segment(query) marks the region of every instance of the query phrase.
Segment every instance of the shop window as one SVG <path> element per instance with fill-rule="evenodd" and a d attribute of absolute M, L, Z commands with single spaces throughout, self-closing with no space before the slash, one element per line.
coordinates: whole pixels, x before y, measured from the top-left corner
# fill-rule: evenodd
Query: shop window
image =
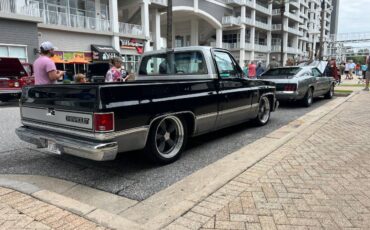
<path fill-rule="evenodd" d="M 27 55 L 26 46 L 16 46 L 0 45 L 0 57 L 9 57 L 20 58 L 18 59 L 22 62 L 27 62 Z"/>

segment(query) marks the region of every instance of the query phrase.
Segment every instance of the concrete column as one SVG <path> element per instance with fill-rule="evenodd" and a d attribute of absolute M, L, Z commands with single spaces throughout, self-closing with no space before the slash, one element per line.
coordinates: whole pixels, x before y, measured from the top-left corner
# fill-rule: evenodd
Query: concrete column
<path fill-rule="evenodd" d="M 246 6 L 244 5 L 242 6 L 241 7 L 241 17 L 243 20 L 246 16 Z"/>
<path fill-rule="evenodd" d="M 109 12 L 110 16 L 111 24 L 112 31 L 114 34 L 112 38 L 112 44 L 115 49 L 119 51 L 120 49 L 119 40 L 119 36 L 117 35 L 119 32 L 119 28 L 118 9 L 118 5 L 117 0 L 110 0 L 109 5 Z"/>
<path fill-rule="evenodd" d="M 255 58 L 255 27 L 252 27 L 250 31 L 251 31 L 251 33 L 250 40 L 252 49 L 251 54 L 250 60 L 253 61 Z M 256 10 L 252 10 L 251 12 L 252 22 L 255 23 L 256 21 Z M 253 2 L 255 6 L 255 0 Z"/>
<path fill-rule="evenodd" d="M 100 0 L 95 0 L 95 11 L 96 23 L 98 26 L 99 21 L 101 18 L 101 5 Z"/>
<path fill-rule="evenodd" d="M 268 67 L 270 60 L 270 53 L 272 48 L 272 33 L 273 32 L 269 31 L 267 33 L 267 44 L 268 48 L 270 51 L 270 52 L 267 53 L 267 60 L 266 64 Z"/>
<path fill-rule="evenodd" d="M 194 0 L 194 11 L 197 12 L 198 12 L 199 6 L 199 0 Z"/>
<path fill-rule="evenodd" d="M 284 58 L 283 60 L 284 66 L 287 60 L 287 56 L 288 40 L 288 33 L 286 32 L 284 32 L 283 37 L 284 54 Z"/>
<path fill-rule="evenodd" d="M 149 1 L 147 0 L 143 0 L 140 7 L 141 7 L 141 22 L 144 32 L 145 37 L 148 39 L 145 43 L 145 50 L 148 50 L 150 46 L 150 42 L 148 41 L 150 36 L 150 31 L 149 14 Z"/>
<path fill-rule="evenodd" d="M 154 13 L 154 30 L 155 36 L 154 34 L 155 40 L 154 45 L 154 49 L 157 50 L 161 49 L 161 30 L 160 13 L 157 8 L 156 10 L 155 8 Z"/>
<path fill-rule="evenodd" d="M 197 18 L 192 18 L 191 21 L 191 44 L 192 46 L 196 46 L 199 45 L 199 22 Z"/>
<path fill-rule="evenodd" d="M 244 66 L 245 54 L 245 46 L 246 40 L 245 42 L 246 30 L 245 25 L 242 25 L 241 29 L 240 30 L 240 53 L 239 64 L 240 66 Z"/>
<path fill-rule="evenodd" d="M 218 28 L 217 30 L 216 28 L 216 47 L 218 48 L 222 48 L 222 41 L 223 33 L 222 28 Z"/>

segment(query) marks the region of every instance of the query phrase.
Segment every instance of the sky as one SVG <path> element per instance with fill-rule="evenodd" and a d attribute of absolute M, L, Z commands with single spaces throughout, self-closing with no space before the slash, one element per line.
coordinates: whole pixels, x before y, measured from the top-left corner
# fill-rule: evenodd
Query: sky
<path fill-rule="evenodd" d="M 338 29 L 338 33 L 366 32 L 370 32 L 370 0 L 340 0 L 339 14 Z"/>

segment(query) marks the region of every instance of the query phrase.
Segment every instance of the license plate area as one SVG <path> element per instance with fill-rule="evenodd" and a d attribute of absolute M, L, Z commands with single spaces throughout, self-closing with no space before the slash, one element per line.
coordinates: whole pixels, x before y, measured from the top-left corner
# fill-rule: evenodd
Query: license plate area
<path fill-rule="evenodd" d="M 47 140 L 47 148 L 48 152 L 50 152 L 54 154 L 60 155 L 61 153 L 60 149 L 59 149 L 57 144 L 55 144 L 57 143 L 51 140 Z"/>

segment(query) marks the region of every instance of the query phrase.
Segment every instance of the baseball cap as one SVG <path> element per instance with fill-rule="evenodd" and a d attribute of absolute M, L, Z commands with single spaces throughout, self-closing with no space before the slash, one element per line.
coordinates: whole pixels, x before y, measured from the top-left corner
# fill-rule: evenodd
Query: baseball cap
<path fill-rule="evenodd" d="M 49 51 L 56 48 L 51 42 L 47 41 L 46 41 L 42 43 L 41 42 L 40 48 L 41 48 L 46 51 Z"/>

